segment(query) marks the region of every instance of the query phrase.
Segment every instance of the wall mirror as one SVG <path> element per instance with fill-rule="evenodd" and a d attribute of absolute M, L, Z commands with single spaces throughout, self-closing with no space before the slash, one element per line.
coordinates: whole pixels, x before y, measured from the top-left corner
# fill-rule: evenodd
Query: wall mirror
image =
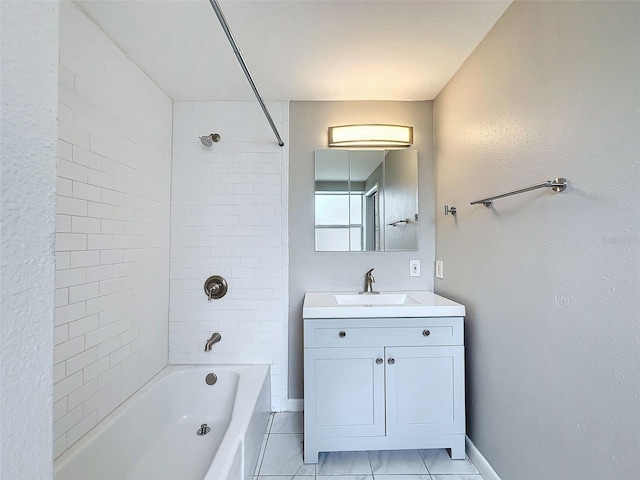
<path fill-rule="evenodd" d="M 315 251 L 409 251 L 418 249 L 418 150 L 358 150 L 320 149 L 315 151 Z"/>

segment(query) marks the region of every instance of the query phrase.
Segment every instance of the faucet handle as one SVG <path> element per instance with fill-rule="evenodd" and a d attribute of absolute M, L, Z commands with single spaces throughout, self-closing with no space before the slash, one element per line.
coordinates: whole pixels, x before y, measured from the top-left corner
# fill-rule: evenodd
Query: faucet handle
<path fill-rule="evenodd" d="M 372 271 L 373 273 L 374 268 L 372 268 L 364 275 L 368 276 L 372 276 Z"/>

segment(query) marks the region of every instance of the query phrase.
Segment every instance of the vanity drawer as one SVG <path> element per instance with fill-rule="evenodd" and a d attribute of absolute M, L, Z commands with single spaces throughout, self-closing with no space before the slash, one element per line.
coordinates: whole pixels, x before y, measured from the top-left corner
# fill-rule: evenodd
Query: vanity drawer
<path fill-rule="evenodd" d="M 379 346 L 415 346 L 438 345 L 463 345 L 463 317 L 426 317 L 424 318 L 399 318 L 383 319 L 379 318 L 369 319 L 365 318 L 353 319 L 308 319 L 304 321 L 304 347 Z"/>

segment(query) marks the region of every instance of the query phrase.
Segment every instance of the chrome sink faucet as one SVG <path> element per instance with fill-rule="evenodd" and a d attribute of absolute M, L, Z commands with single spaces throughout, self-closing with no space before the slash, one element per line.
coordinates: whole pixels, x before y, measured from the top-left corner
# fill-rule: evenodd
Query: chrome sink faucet
<path fill-rule="evenodd" d="M 221 341 L 221 334 L 217 332 L 214 332 L 211 336 L 206 342 L 204 350 L 206 352 L 211 351 L 213 345 L 216 343 Z"/>
<path fill-rule="evenodd" d="M 375 268 L 371 268 L 370 270 L 366 272 L 365 277 L 364 291 L 359 293 L 364 294 L 377 294 L 380 292 L 373 291 L 373 283 L 375 283 L 375 278 L 374 278 L 372 273 L 374 269 Z"/>

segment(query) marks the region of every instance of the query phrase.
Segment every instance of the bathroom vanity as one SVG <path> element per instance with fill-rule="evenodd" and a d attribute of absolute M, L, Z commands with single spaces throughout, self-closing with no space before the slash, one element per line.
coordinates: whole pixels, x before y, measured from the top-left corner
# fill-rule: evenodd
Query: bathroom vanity
<path fill-rule="evenodd" d="M 318 452 L 373 450 L 451 448 L 452 459 L 464 459 L 465 452 L 464 306 L 426 290 L 366 295 L 332 292 L 310 292 L 306 294 L 303 308 L 304 330 L 304 463 L 318 463 Z"/>

